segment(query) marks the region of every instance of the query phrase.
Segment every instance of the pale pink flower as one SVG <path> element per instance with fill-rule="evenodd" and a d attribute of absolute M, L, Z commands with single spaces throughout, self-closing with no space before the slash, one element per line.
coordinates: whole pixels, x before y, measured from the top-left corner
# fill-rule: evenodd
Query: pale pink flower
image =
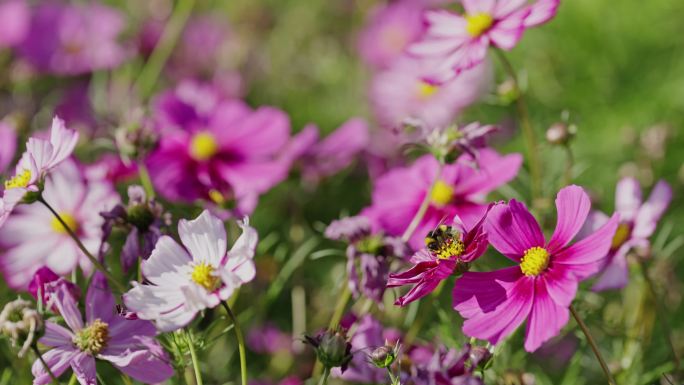
<path fill-rule="evenodd" d="M 238 223 L 244 232 L 227 253 L 227 237 L 223 222 L 205 210 L 199 217 L 191 221 L 179 220 L 178 230 L 183 247 L 169 236 L 162 236 L 158 241 L 149 259 L 142 262 L 142 272 L 148 284 L 132 283 L 133 289 L 124 295 L 124 303 L 130 311 L 136 312 L 139 318 L 154 321 L 158 329 L 166 332 L 176 330 L 188 324 L 199 311 L 219 305 L 221 301 L 227 300 L 237 288 L 253 279 L 256 272 L 253 259 L 258 238 L 257 231 L 248 225 L 248 219 Z"/>

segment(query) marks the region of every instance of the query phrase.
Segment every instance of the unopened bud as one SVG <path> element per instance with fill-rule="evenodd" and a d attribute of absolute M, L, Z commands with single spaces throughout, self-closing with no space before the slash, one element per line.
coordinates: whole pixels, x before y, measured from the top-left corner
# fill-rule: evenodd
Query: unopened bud
<path fill-rule="evenodd" d="M 550 144 L 559 145 L 564 145 L 568 143 L 576 134 L 578 128 L 574 125 L 568 125 L 568 124 L 559 122 L 552 125 L 547 129 L 546 134 L 546 139 Z"/>
<path fill-rule="evenodd" d="M 372 362 L 376 367 L 381 368 L 387 368 L 391 366 L 396 360 L 397 356 L 398 345 L 394 346 L 389 346 L 385 345 L 377 348 L 370 353 L 369 357 Z"/>
<path fill-rule="evenodd" d="M 313 346 L 320 362 L 327 368 L 340 367 L 343 373 L 353 356 L 351 353 L 351 345 L 348 341 L 345 329 L 340 329 L 335 331 L 328 330 L 315 337 L 305 336 L 306 342 Z"/>
<path fill-rule="evenodd" d="M 469 354 L 471 363 L 473 367 L 485 368 L 488 363 L 492 357 L 492 355 L 489 349 L 483 346 L 475 346 L 471 348 Z"/>

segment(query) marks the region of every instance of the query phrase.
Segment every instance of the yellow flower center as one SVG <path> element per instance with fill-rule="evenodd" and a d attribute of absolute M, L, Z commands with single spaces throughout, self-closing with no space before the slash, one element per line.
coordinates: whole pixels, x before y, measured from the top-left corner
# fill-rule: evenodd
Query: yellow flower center
<path fill-rule="evenodd" d="M 31 180 L 32 174 L 30 170 L 27 169 L 17 174 L 12 178 L 4 182 L 5 189 L 22 188 L 27 187 Z"/>
<path fill-rule="evenodd" d="M 618 226 L 615 234 L 612 240 L 611 249 L 614 250 L 618 248 L 627 241 L 631 233 L 629 225 L 623 223 Z"/>
<path fill-rule="evenodd" d="M 466 31 L 473 37 L 479 37 L 491 27 L 494 21 L 491 15 L 487 13 L 476 13 L 471 15 L 466 15 Z"/>
<path fill-rule="evenodd" d="M 431 84 L 421 80 L 418 84 L 417 91 L 417 95 L 419 99 L 424 100 L 429 98 L 435 94 L 439 89 L 439 86 Z"/>
<path fill-rule="evenodd" d="M 435 184 L 431 192 L 430 198 L 432 203 L 437 206 L 440 207 L 444 206 L 449 203 L 452 199 L 454 194 L 454 189 L 452 186 L 441 180 L 438 180 Z"/>
<path fill-rule="evenodd" d="M 224 204 L 226 201 L 226 199 L 223 194 L 219 191 L 215 189 L 211 189 L 208 193 L 209 197 L 215 204 L 220 205 Z"/>
<path fill-rule="evenodd" d="M 108 325 L 107 323 L 103 322 L 99 319 L 95 319 L 91 324 L 77 332 L 72 339 L 73 344 L 82 351 L 94 355 L 99 354 L 106 346 L 110 338 L 109 334 Z"/>
<path fill-rule="evenodd" d="M 78 223 L 75 217 L 70 214 L 62 212 L 59 215 L 67 226 L 72 232 L 76 232 L 78 229 Z M 54 217 L 51 222 L 52 229 L 56 232 L 60 234 L 68 234 L 67 230 L 63 224 L 55 217 Z"/>
<path fill-rule="evenodd" d="M 550 256 L 547 250 L 541 247 L 532 247 L 525 252 L 520 264 L 521 272 L 527 276 L 538 276 L 548 267 Z"/>
<path fill-rule="evenodd" d="M 219 146 L 215 136 L 208 132 L 199 132 L 192 137 L 190 145 L 190 154 L 192 158 L 198 161 L 205 161 L 209 159 L 215 155 L 219 150 Z"/>
<path fill-rule="evenodd" d="M 215 269 L 212 265 L 202 262 L 194 266 L 191 276 L 192 281 L 201 286 L 205 288 L 207 291 L 212 292 L 219 288 L 221 283 L 220 278 L 214 275 Z"/>

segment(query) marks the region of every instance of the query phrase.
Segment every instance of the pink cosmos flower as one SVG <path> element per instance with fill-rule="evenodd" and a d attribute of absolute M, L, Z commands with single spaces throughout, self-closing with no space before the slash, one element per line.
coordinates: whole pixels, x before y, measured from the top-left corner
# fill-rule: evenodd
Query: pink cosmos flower
<path fill-rule="evenodd" d="M 487 208 L 484 198 L 491 191 L 513 179 L 517 174 L 523 159 L 519 154 L 500 155 L 491 149 L 480 149 L 476 166 L 473 156 L 468 154 L 461 155 L 454 163 L 444 166 L 440 176 L 438 172 L 440 168 L 438 161 L 430 154 L 419 158 L 412 166 L 396 168 L 388 172 L 376 181 L 372 195 L 372 205 L 363 211 L 363 215 L 367 216 L 388 235 L 399 236 L 404 232 L 415 215 L 434 181 L 437 180 L 430 196 L 430 205 L 409 243 L 416 250 L 424 246 L 424 236 L 445 220 L 459 216 L 469 229 L 481 219 Z"/>
<path fill-rule="evenodd" d="M 434 61 L 420 60 L 410 57 L 405 57 L 396 61 L 391 67 L 375 74 L 370 87 L 370 99 L 373 110 L 380 124 L 387 128 L 396 129 L 409 120 L 416 120 L 430 128 L 449 125 L 462 110 L 474 102 L 484 94 L 491 83 L 492 74 L 491 67 L 487 62 L 465 71 L 462 75 L 450 82 L 440 85 L 432 84 L 425 81 L 425 77 L 429 75 L 434 67 Z"/>
<path fill-rule="evenodd" d="M 403 273 L 390 274 L 386 287 L 395 287 L 407 285 L 413 285 L 410 291 L 395 301 L 395 305 L 404 306 L 427 295 L 435 289 L 442 280 L 446 279 L 453 274 L 461 274 L 469 269 L 469 264 L 482 255 L 486 250 L 488 246 L 487 236 L 484 230 L 485 215 L 475 226 L 469 229 L 462 223 L 458 217 L 454 218 L 453 226 L 441 225 L 436 229 L 430 232 L 425 239 L 427 247 L 416 252 L 410 261 L 415 265 Z"/>
<path fill-rule="evenodd" d="M 81 295 L 80 288 L 73 283 L 59 276 L 50 269 L 44 266 L 37 270 L 28 286 L 28 291 L 37 301 L 41 301 L 45 308 L 53 312 L 59 312 L 55 304 L 56 294 L 63 288 L 77 301 Z"/>
<path fill-rule="evenodd" d="M 602 267 L 600 275 L 592 289 L 598 291 L 610 289 L 618 289 L 627 285 L 629 276 L 626 255 L 634 248 L 646 248 L 650 247 L 649 237 L 654 233 L 658 222 L 668 206 L 672 197 L 672 191 L 669 185 L 662 180 L 657 183 L 646 202 L 642 202 L 642 192 L 638 181 L 633 178 L 623 178 L 616 186 L 616 211 L 620 216 L 620 221 L 609 251 L 605 266 Z M 590 232 L 608 222 L 608 216 L 601 212 L 597 211 L 591 213 L 582 232 Z"/>
<path fill-rule="evenodd" d="M 485 58 L 490 45 L 505 50 L 510 50 L 517 44 L 526 29 L 545 23 L 555 16 L 560 0 L 537 0 L 531 5 L 525 0 L 462 0 L 465 16 L 443 10 L 426 12 L 425 16 L 429 26 L 424 38 L 407 49 L 409 53 L 421 57 L 437 59 L 440 63 L 428 78 L 430 82 L 438 84 L 446 82 L 463 71 L 482 62 Z"/>
<path fill-rule="evenodd" d="M 9 218 L 0 232 L 0 242 L 3 252 L 0 256 L 0 269 L 10 287 L 25 289 L 36 271 L 42 266 L 46 266 L 60 275 L 70 274 L 78 265 L 88 276 L 92 270 L 92 265 L 66 231 L 64 227 L 43 205 L 34 204 L 18 206 Z M 112 208 L 120 200 L 109 181 L 85 180 L 82 172 L 74 161 L 66 161 L 58 167 L 45 179 L 43 197 L 60 215 L 66 223 L 79 237 L 87 249 L 93 254 L 97 254 L 101 238 L 101 227 L 104 220 L 98 213 Z"/>
<path fill-rule="evenodd" d="M 419 2 L 408 0 L 401 0 L 388 5 L 376 7 L 372 12 L 366 26 L 360 35 L 358 44 L 359 52 L 364 61 L 375 69 L 385 68 L 394 62 L 404 51 L 409 45 L 417 40 L 425 30 L 421 14 L 426 7 Z"/>
<path fill-rule="evenodd" d="M 115 9 L 96 4 L 74 5 L 63 4 L 59 2 L 49 2 L 38 6 L 34 12 L 28 34 L 18 50 L 21 56 L 31 64 L 38 71 L 58 74 L 75 75 L 90 72 L 95 70 L 113 68 L 122 62 L 125 56 L 124 50 L 117 41 L 117 37 L 125 27 L 124 17 Z"/>
<path fill-rule="evenodd" d="M 176 330 L 188 324 L 200 310 L 217 306 L 222 301 L 226 300 L 243 284 L 251 281 L 255 276 L 256 271 L 253 259 L 258 238 L 256 230 L 249 226 L 247 218 L 239 224 L 244 232 L 227 253 L 227 238 L 223 222 L 205 210 L 197 219 L 191 221 L 183 220 L 179 221 L 178 230 L 183 246 L 179 245 L 170 236 L 162 236 L 158 241 L 149 259 L 142 262 L 142 272 L 149 285 L 132 282 L 133 288 L 124 295 L 124 303 L 130 311 L 136 312 L 139 318 L 154 321 L 158 329 L 166 332 Z"/>
<path fill-rule="evenodd" d="M 281 155 L 289 140 L 290 128 L 289 119 L 284 112 L 270 107 L 262 107 L 254 111 L 241 101 L 222 99 L 215 90 L 192 83 L 183 83 L 174 90 L 163 93 L 155 101 L 155 112 L 159 130 L 162 134 L 159 148 L 151 154 L 147 161 L 152 179 L 157 189 L 165 198 L 176 201 L 207 200 L 225 208 L 237 204 L 237 215 L 249 213 L 255 208 L 259 195 L 267 191 L 286 177 L 289 170 L 290 161 Z"/>
<path fill-rule="evenodd" d="M 518 265 L 491 272 L 467 272 L 456 282 L 453 293 L 454 307 L 464 317 L 463 332 L 470 336 L 490 341 L 494 345 L 512 333 L 527 318 L 525 349 L 531 352 L 540 347 L 544 342 L 557 335 L 569 318 L 568 308 L 575 296 L 579 280 L 584 280 L 598 271 L 605 258 L 618 225 L 619 216 L 615 214 L 602 228 L 573 244 L 569 244 L 580 230 L 589 212 L 591 204 L 588 195 L 579 186 L 568 186 L 559 191 L 556 201 L 558 215 L 556 228 L 549 241 L 545 243 L 545 238 L 538 223 L 523 204 L 515 200 L 494 205 L 488 215 L 485 228 L 492 246 Z"/>
<path fill-rule="evenodd" d="M 16 152 L 17 142 L 17 135 L 11 124 L 3 120 L 4 121 L 0 121 L 0 174 L 4 174 L 5 171 L 14 158 Z"/>
<path fill-rule="evenodd" d="M 298 160 L 302 171 L 303 177 L 307 182 L 315 182 L 325 177 L 333 175 L 351 164 L 356 156 L 360 154 L 368 145 L 370 141 L 368 123 L 360 118 L 351 118 L 325 138 L 319 141 L 319 134 L 318 127 L 312 123 L 308 125 L 292 139 L 286 151 L 293 159 Z"/>
<path fill-rule="evenodd" d="M 40 192 L 45 178 L 50 171 L 70 156 L 78 140 L 78 132 L 65 128 L 63 120 L 56 117 L 53 120 L 49 141 L 32 137 L 28 140 L 25 151 L 16 167 L 14 176 L 10 179 L 5 181 L 3 196 L 0 202 L 0 228 L 3 225 L 17 204 L 21 202 L 27 194 Z"/>
<path fill-rule="evenodd" d="M 0 48 L 5 47 L 14 47 L 22 42 L 29 30 L 31 14 L 29 7 L 25 0 L 5 0 L 0 6 Z"/>
<path fill-rule="evenodd" d="M 115 300 L 107 285 L 105 277 L 98 272 L 94 277 L 88 290 L 86 301 L 85 324 L 76 302 L 67 289 L 63 288 L 56 293 L 54 302 L 68 327 L 64 327 L 51 321 L 46 322 L 44 335 L 38 342 L 53 348 L 42 355 L 54 376 L 59 376 L 71 366 L 80 384 L 87 385 L 96 384 L 96 360 L 108 361 L 119 370 L 136 380 L 145 383 L 160 383 L 173 376 L 174 371 L 165 352 L 159 343 L 155 340 L 156 330 L 151 322 L 140 320 L 129 320 L 117 314 Z M 36 360 L 33 365 L 34 385 L 42 385 L 51 383 L 51 378 L 40 361 Z"/>

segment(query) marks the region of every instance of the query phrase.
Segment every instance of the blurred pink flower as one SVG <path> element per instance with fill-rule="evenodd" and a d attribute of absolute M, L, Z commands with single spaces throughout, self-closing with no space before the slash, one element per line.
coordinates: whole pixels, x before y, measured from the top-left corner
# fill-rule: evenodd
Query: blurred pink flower
<path fill-rule="evenodd" d="M 97 70 L 114 68 L 122 62 L 126 55 L 124 48 L 117 41 L 117 37 L 125 27 L 125 19 L 116 9 L 96 4 L 87 4 L 71 5 L 58 2 L 50 2 L 39 5 L 34 11 L 28 35 L 19 48 L 20 57 L 24 57 L 37 71 L 65 75 L 77 75 Z"/>
<path fill-rule="evenodd" d="M 556 198 L 557 224 L 554 233 L 547 243 L 538 223 L 523 204 L 515 200 L 493 206 L 484 225 L 492 247 L 519 265 L 491 272 L 468 272 L 456 281 L 453 294 L 455 308 L 466 319 L 463 325 L 463 331 L 466 335 L 486 340 L 495 345 L 510 334 L 527 318 L 525 349 L 530 352 L 540 347 L 544 342 L 557 335 L 569 319 L 569 307 L 575 296 L 579 282 L 589 277 L 599 269 L 605 258 L 616 230 L 619 218 L 616 214 L 599 230 L 573 244 L 569 245 L 584 223 L 591 205 L 588 195 L 579 186 L 569 186 L 560 190 Z"/>
<path fill-rule="evenodd" d="M 410 0 L 401 0 L 390 4 L 376 7 L 370 16 L 366 26 L 360 35 L 358 45 L 360 54 L 364 61 L 375 69 L 385 68 L 400 56 L 409 45 L 418 39 L 425 29 L 422 18 L 422 11 L 426 8 L 421 2 Z"/>
<path fill-rule="evenodd" d="M 672 198 L 672 191 L 669 185 L 662 180 L 657 183 L 646 202 L 642 202 L 642 192 L 638 181 L 633 178 L 624 178 L 617 183 L 616 190 L 616 211 L 620 216 L 620 222 L 612 242 L 608 256 L 597 280 L 592 289 L 598 291 L 610 289 L 618 289 L 628 285 L 629 273 L 626 256 L 634 248 L 641 248 L 646 249 L 650 247 L 649 237 L 654 233 L 658 222 L 667 208 Z M 594 231 L 608 221 L 609 217 L 600 211 L 596 211 L 591 213 L 581 233 L 586 233 Z"/>
<path fill-rule="evenodd" d="M 391 67 L 375 74 L 370 87 L 370 99 L 373 110 L 380 124 L 388 128 L 395 129 L 410 120 L 415 120 L 431 128 L 449 125 L 462 110 L 474 102 L 484 94 L 491 83 L 492 74 L 491 66 L 486 62 L 466 71 L 459 77 L 441 85 L 430 84 L 424 80 L 434 67 L 434 61 L 419 60 L 409 57 L 405 57 L 396 61 Z"/>
<path fill-rule="evenodd" d="M 427 247 L 416 252 L 410 260 L 415 265 L 408 270 L 401 273 L 390 274 L 386 287 L 397 287 L 407 285 L 413 285 L 410 291 L 395 301 L 395 305 L 404 306 L 429 294 L 438 286 L 440 282 L 454 274 L 461 274 L 469 269 L 469 264 L 481 256 L 486 250 L 488 246 L 487 236 L 483 227 L 486 214 L 481 219 L 473 228 L 468 228 L 456 217 L 453 222 L 453 226 L 442 225 L 430 233 L 426 239 Z"/>
<path fill-rule="evenodd" d="M 31 13 L 28 5 L 25 0 L 5 0 L 0 6 L 0 48 L 7 47 L 14 47 L 21 43 L 29 31 L 30 25 Z"/>
<path fill-rule="evenodd" d="M 17 147 L 17 135 L 13 126 L 3 119 L 0 123 L 0 174 L 4 174 L 4 173 L 9 165 L 13 160 L 15 156 Z"/>
<path fill-rule="evenodd" d="M 485 58 L 490 45 L 505 50 L 510 50 L 517 44 L 526 29 L 545 23 L 555 16 L 560 0 L 537 0 L 531 5 L 525 0 L 462 0 L 465 14 L 461 15 L 443 10 L 426 12 L 425 16 L 429 26 L 423 38 L 408 49 L 410 54 L 425 58 L 431 58 L 439 61 L 430 75 L 426 79 L 435 84 L 446 82 L 462 72 L 482 62 Z"/>
<path fill-rule="evenodd" d="M 0 202 L 0 228 L 3 225 L 16 206 L 30 193 L 39 193 L 43 187 L 43 182 L 49 171 L 53 169 L 70 156 L 74 149 L 79 137 L 77 132 L 66 128 L 62 120 L 56 117 L 53 120 L 49 140 L 40 139 L 33 137 L 28 140 L 26 148 L 15 169 L 15 173 L 13 177 L 5 181 L 3 196 Z"/>
<path fill-rule="evenodd" d="M 237 215 L 250 214 L 255 207 L 259 196 L 287 177 L 291 161 L 284 153 L 290 138 L 290 125 L 288 116 L 282 111 L 271 107 L 263 107 L 253 110 L 241 101 L 222 99 L 212 87 L 203 87 L 194 83 L 183 83 L 174 90 L 160 94 L 155 103 L 155 113 L 161 140 L 158 148 L 149 157 L 147 161 L 153 182 L 161 194 L 169 200 L 192 202 L 196 200 L 210 201 L 222 207 L 236 205 Z"/>
<path fill-rule="evenodd" d="M 284 332 L 274 325 L 268 322 L 267 324 L 250 329 L 246 339 L 247 340 L 247 344 L 252 351 L 263 354 L 275 354 L 279 352 L 290 352 L 292 349 L 293 339 L 291 335 Z"/>
<path fill-rule="evenodd" d="M 62 316 L 68 328 L 51 321 L 46 322 L 44 335 L 38 342 L 52 348 L 43 354 L 43 358 L 54 375 L 59 376 L 71 366 L 80 384 L 96 384 L 96 359 L 110 362 L 114 367 L 138 381 L 146 383 L 160 383 L 173 376 L 174 370 L 166 353 L 155 339 L 156 331 L 151 322 L 140 320 L 129 320 L 117 314 L 115 299 L 107 285 L 106 279 L 98 272 L 94 276 L 88 290 L 85 306 L 85 324 L 76 301 L 65 287 L 53 294 L 55 305 Z M 44 385 L 53 382 L 40 360 L 36 360 L 33 365 L 34 385 Z"/>
<path fill-rule="evenodd" d="M 481 219 L 487 208 L 485 201 L 486 194 L 515 178 L 522 163 L 521 154 L 500 155 L 491 149 L 481 149 L 476 163 L 474 158 L 468 154 L 461 155 L 454 163 L 444 166 L 440 176 L 436 174 L 440 168 L 438 161 L 430 154 L 419 158 L 412 166 L 392 169 L 376 181 L 372 195 L 372 205 L 363 211 L 362 215 L 368 216 L 375 224 L 389 235 L 401 236 L 415 215 L 434 181 L 437 180 L 431 193 L 429 208 L 408 243 L 416 250 L 424 246 L 424 238 L 428 232 L 434 229 L 441 223 L 458 215 L 469 229 Z"/>
<path fill-rule="evenodd" d="M 25 289 L 36 271 L 44 265 L 60 275 L 70 274 L 78 265 L 88 276 L 92 270 L 92 265 L 66 231 L 63 225 L 55 219 L 51 212 L 40 204 L 18 206 L 9 218 L 0 232 L 0 243 L 4 252 L 0 257 L 0 267 L 9 286 L 14 288 Z M 85 246 L 91 253 L 96 254 L 100 246 L 102 218 L 98 213 L 112 208 L 120 200 L 109 182 L 94 180 L 85 180 L 83 173 L 74 161 L 65 161 L 46 178 L 42 196 L 60 215 L 66 223 L 79 237 Z"/>
<path fill-rule="evenodd" d="M 158 241 L 150 257 L 141 264 L 142 273 L 149 285 L 132 282 L 133 288 L 122 297 L 128 310 L 135 312 L 139 318 L 154 321 L 158 329 L 165 332 L 176 330 L 190 323 L 197 312 L 219 305 L 221 301 L 227 300 L 242 284 L 249 282 L 254 278 L 256 272 L 253 259 L 258 238 L 256 230 L 249 226 L 247 218 L 242 222 L 238 222 L 243 232 L 231 249 L 227 252 L 227 237 L 223 222 L 206 211 L 193 221 L 179 220 L 178 230 L 183 246 L 180 245 L 169 236 L 162 236 Z"/>

